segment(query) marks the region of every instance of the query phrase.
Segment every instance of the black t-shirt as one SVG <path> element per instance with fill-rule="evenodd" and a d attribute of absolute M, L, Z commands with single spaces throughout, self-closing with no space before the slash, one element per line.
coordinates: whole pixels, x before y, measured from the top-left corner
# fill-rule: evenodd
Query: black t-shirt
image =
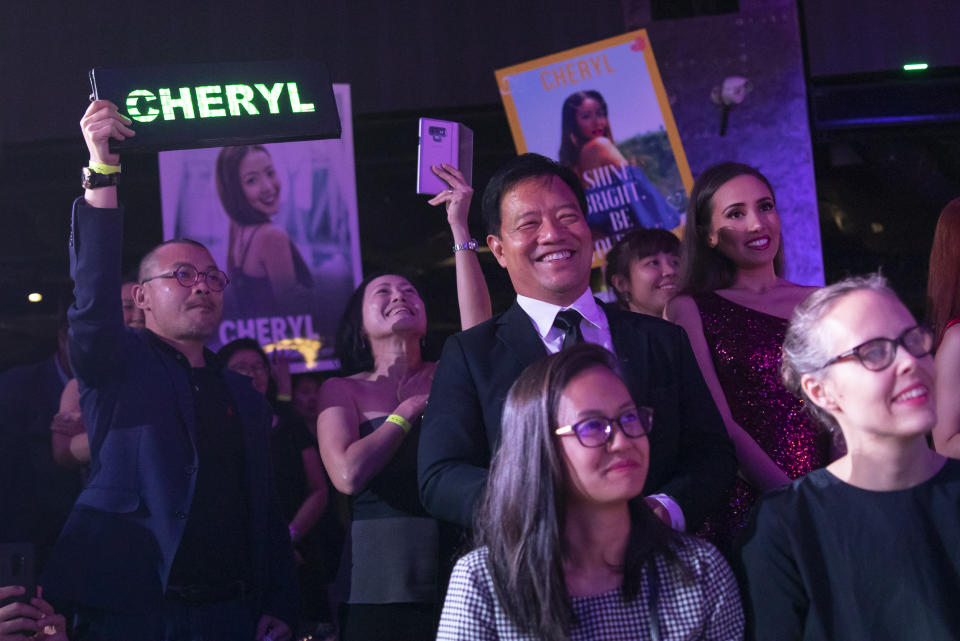
<path fill-rule="evenodd" d="M 220 585 L 239 580 L 250 581 L 251 575 L 248 502 L 244 461 L 243 426 L 220 369 L 210 362 L 207 367 L 191 369 L 189 373 L 197 422 L 196 441 L 198 459 L 196 487 L 184 534 L 177 551 L 169 578 L 169 585 Z"/>
<path fill-rule="evenodd" d="M 921 639 L 925 641 L 952 640 L 960 636 L 960 470 L 960 461 L 948 459 L 943 468 L 929 480 L 911 489 L 886 492 L 867 491 L 845 483 L 823 468 L 813 472 L 785 488 L 772 493 L 757 504 L 744 535 L 738 566 L 749 630 L 756 639 L 784 641 L 789 640 L 871 641 Z"/>

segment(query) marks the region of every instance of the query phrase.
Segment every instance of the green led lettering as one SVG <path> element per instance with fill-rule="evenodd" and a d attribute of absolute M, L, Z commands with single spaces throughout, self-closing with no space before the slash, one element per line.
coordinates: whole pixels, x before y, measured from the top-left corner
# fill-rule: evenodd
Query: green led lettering
<path fill-rule="evenodd" d="M 221 107 L 214 107 L 214 105 L 223 105 L 223 100 L 220 94 L 221 90 L 221 86 L 200 86 L 195 88 L 198 109 L 200 118 L 217 117 L 226 117 L 226 111 Z"/>
<path fill-rule="evenodd" d="M 159 109 L 153 106 L 149 106 L 145 114 L 140 111 L 139 106 L 139 102 L 141 98 L 147 103 L 154 101 L 157 99 L 153 93 L 147 90 L 142 89 L 138 89 L 130 92 L 127 97 L 126 102 L 127 112 L 131 118 L 139 122 L 150 122 L 154 120 L 159 113 Z"/>
<path fill-rule="evenodd" d="M 269 89 L 263 84 L 254 84 L 255 87 L 268 102 L 269 110 L 270 113 L 275 114 L 279 113 L 279 108 L 278 104 L 280 95 L 283 89 L 283 83 L 275 83 L 271 89 Z"/>
<path fill-rule="evenodd" d="M 179 99 L 172 99 L 170 89 L 166 88 L 161 88 L 158 92 L 160 96 L 161 106 L 165 120 L 175 120 L 174 108 L 182 108 L 184 119 L 195 119 L 195 114 L 189 86 L 179 88 Z"/>
<path fill-rule="evenodd" d="M 259 111 L 252 102 L 254 96 L 254 92 L 252 88 L 246 85 L 238 84 L 234 85 L 227 85 L 223 88 L 227 98 L 227 105 L 228 111 L 231 116 L 240 116 L 240 107 L 242 105 L 248 115 L 259 115 Z"/>
<path fill-rule="evenodd" d="M 291 82 L 287 84 L 288 92 L 293 113 L 302 113 L 313 112 L 315 111 L 315 107 L 313 103 L 300 103 L 298 88 L 296 83 Z"/>

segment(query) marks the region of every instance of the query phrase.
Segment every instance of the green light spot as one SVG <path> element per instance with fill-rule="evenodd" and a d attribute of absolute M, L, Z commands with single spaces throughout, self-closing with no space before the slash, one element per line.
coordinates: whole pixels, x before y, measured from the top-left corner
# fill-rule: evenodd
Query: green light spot
<path fill-rule="evenodd" d="M 313 112 L 315 111 L 315 107 L 313 103 L 301 103 L 300 101 L 298 89 L 296 83 L 290 82 L 287 85 L 291 106 L 293 113 L 302 113 Z"/>
<path fill-rule="evenodd" d="M 146 114 L 142 113 L 139 108 L 139 102 L 142 97 L 147 102 L 155 101 L 156 97 L 152 92 L 142 89 L 130 91 L 127 97 L 126 102 L 127 112 L 131 118 L 139 122 L 150 122 L 154 120 L 160 112 L 158 108 L 151 106 L 149 107 Z"/>
<path fill-rule="evenodd" d="M 916 71 L 925 70 L 929 67 L 927 63 L 910 63 L 903 65 L 903 70 L 908 71 Z"/>
<path fill-rule="evenodd" d="M 217 117 L 226 117 L 226 111 L 221 107 L 214 107 L 214 105 L 223 105 L 223 100 L 220 94 L 221 90 L 221 86 L 200 86 L 195 88 L 197 99 L 198 110 L 200 118 Z"/>
<path fill-rule="evenodd" d="M 269 112 L 273 114 L 279 113 L 279 108 L 278 104 L 280 95 L 283 89 L 283 83 L 276 83 L 269 89 L 263 84 L 254 84 L 255 87 L 268 102 Z"/>
<path fill-rule="evenodd" d="M 170 89 L 166 88 L 162 88 L 158 90 L 160 97 L 162 113 L 165 120 L 175 120 L 174 108 L 181 108 L 185 119 L 194 119 L 195 116 L 192 98 L 189 87 L 181 87 L 179 90 L 179 99 L 172 99 Z"/>
<path fill-rule="evenodd" d="M 228 111 L 231 116 L 239 116 L 241 105 L 248 115 L 259 115 L 259 111 L 252 102 L 254 96 L 254 92 L 252 88 L 246 85 L 240 84 L 234 85 L 226 85 L 224 89 L 227 99 L 227 105 Z"/>

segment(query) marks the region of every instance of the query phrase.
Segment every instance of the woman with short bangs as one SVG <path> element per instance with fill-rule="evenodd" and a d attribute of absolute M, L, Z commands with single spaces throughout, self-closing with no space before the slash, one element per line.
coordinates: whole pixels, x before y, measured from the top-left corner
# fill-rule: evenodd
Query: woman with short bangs
<path fill-rule="evenodd" d="M 658 317 L 663 317 L 665 305 L 678 293 L 680 241 L 674 234 L 662 229 L 637 229 L 629 232 L 618 241 L 606 255 L 605 279 L 608 287 L 615 293 L 617 303 L 621 309 Z"/>
<path fill-rule="evenodd" d="M 516 639 L 613 641 L 656 639 L 741 640 L 743 621 L 739 596 L 731 571 L 720 554 L 708 543 L 673 531 L 652 513 L 641 496 L 650 456 L 647 434 L 656 427 L 652 409 L 636 406 L 619 375 L 614 355 L 597 345 L 582 343 L 541 359 L 526 369 L 510 389 L 503 412 L 501 443 L 492 465 L 487 488 L 475 520 L 478 548 L 457 562 L 448 588 L 437 639 L 443 641 Z"/>
<path fill-rule="evenodd" d="M 937 640 L 956 639 L 960 626 L 960 610 L 956 603 L 960 582 L 960 461 L 945 458 L 928 448 L 927 439 L 936 422 L 932 329 L 918 324 L 880 276 L 847 279 L 812 294 L 794 313 L 783 345 L 783 382 L 822 423 L 843 433 L 847 454 L 760 500 L 751 517 L 741 552 L 742 578 L 750 637 L 759 640 L 878 641 L 912 639 Z"/>

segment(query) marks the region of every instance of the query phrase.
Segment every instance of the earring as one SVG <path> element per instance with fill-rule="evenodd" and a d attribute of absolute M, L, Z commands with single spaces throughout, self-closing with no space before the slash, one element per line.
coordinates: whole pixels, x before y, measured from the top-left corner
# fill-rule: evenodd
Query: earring
<path fill-rule="evenodd" d="M 622 295 L 624 302 L 629 303 L 632 301 L 632 296 L 630 292 L 628 291 L 623 291 Z"/>

